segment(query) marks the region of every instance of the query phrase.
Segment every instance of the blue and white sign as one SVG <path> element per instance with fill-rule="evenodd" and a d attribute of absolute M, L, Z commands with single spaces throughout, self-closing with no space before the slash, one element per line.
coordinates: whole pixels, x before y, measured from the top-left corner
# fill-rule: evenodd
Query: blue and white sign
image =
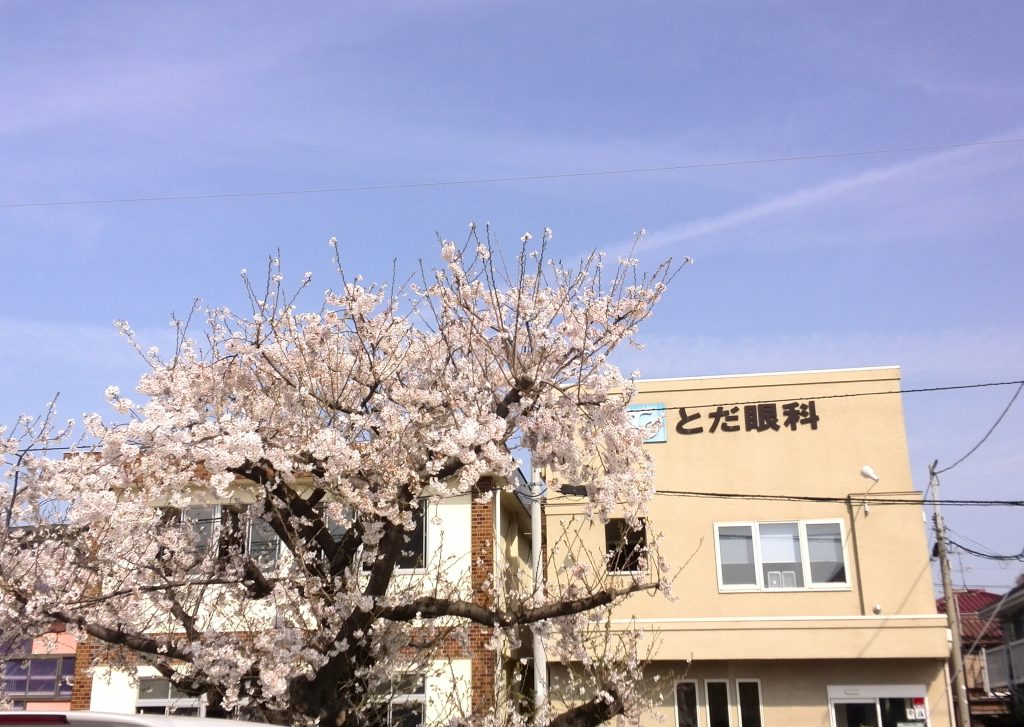
<path fill-rule="evenodd" d="M 633 426 L 650 431 L 654 428 L 654 423 L 658 424 L 657 430 L 645 439 L 644 443 L 662 443 L 667 441 L 665 404 L 633 404 L 628 406 L 627 410 L 632 422 Z"/>

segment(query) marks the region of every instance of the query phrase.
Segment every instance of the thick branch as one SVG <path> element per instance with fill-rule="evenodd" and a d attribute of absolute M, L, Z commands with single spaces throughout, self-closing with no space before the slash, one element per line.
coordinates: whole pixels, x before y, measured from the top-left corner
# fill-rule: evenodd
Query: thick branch
<path fill-rule="evenodd" d="M 107 643 L 126 647 L 132 650 L 154 655 L 159 655 L 191 663 L 191 654 L 178 648 L 171 643 L 159 641 L 155 639 L 88 622 L 84 617 L 63 611 L 55 611 L 45 610 L 47 616 L 61 622 L 78 626 L 88 634 Z"/>
<path fill-rule="evenodd" d="M 518 610 L 492 609 L 469 601 L 442 599 L 431 596 L 425 596 L 407 603 L 383 609 L 379 616 L 392 621 L 409 621 L 422 617 L 433 618 L 451 616 L 463 618 L 488 627 L 496 625 L 503 627 L 523 625 L 584 612 L 607 605 L 620 598 L 639 591 L 658 590 L 659 582 L 637 583 L 621 588 L 610 588 L 584 597 Z"/>

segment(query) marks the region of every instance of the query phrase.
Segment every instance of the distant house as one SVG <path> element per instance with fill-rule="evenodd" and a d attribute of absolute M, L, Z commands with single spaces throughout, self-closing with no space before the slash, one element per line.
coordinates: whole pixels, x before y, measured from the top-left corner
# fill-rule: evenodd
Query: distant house
<path fill-rule="evenodd" d="M 81 643 L 60 623 L 49 634 L 0 645 L 1 697 L 5 696 L 14 710 L 87 710 L 118 713 L 158 714 L 185 717 L 208 716 L 206 697 L 186 694 L 141 659 L 136 667 L 125 666 L 125 655 L 120 653 L 117 666 L 109 667 L 109 656 L 114 653 L 95 638 Z M 447 576 L 464 582 L 468 592 L 483 593 L 498 579 L 531 578 L 530 513 L 518 494 L 527 484 L 518 471 L 508 482 L 488 475 L 480 480 L 479 489 L 497 493 L 487 501 L 464 494 L 424 503 L 418 524 L 396 569 L 407 577 L 427 579 L 429 565 L 442 562 Z M 474 626 L 466 642 L 445 643 L 424 674 L 410 672 L 395 688 L 402 687 L 389 697 L 387 724 L 407 726 L 438 723 L 450 708 L 452 694 L 464 713 L 481 714 L 508 697 L 510 677 L 519 661 L 506 651 L 489 648 L 490 630 Z M 195 521 L 201 544 L 214 544 L 226 522 L 227 502 L 189 507 L 179 515 Z M 285 547 L 268 527 L 248 527 L 245 536 L 246 549 L 265 563 L 287 557 Z"/>
<path fill-rule="evenodd" d="M 1010 712 L 1009 700 L 1006 694 L 997 694 L 992 691 L 984 657 L 986 650 L 998 647 L 1003 643 L 1003 634 L 999 620 L 991 617 L 982 618 L 978 612 L 1001 601 L 1001 595 L 977 589 L 968 589 L 955 592 L 960 618 L 964 668 L 972 727 L 988 727 L 1002 723 L 1002 717 Z M 946 613 L 946 602 L 944 597 L 936 600 L 937 611 Z"/>
<path fill-rule="evenodd" d="M 34 638 L 28 638 L 12 643 L 0 645 L 0 657 L 3 661 L 2 674 L 3 678 L 2 691 L 14 709 L 31 711 L 46 710 L 67 710 L 71 708 L 72 690 L 76 665 L 76 639 L 66 632 L 62 624 L 56 624 L 51 632 Z"/>
<path fill-rule="evenodd" d="M 995 692 L 1007 695 L 1011 702 L 1011 709 L 1018 718 L 1024 716 L 1024 582 L 1010 591 L 1000 600 L 986 606 L 977 613 L 979 617 L 986 620 L 991 619 L 999 622 L 1002 633 L 1002 645 L 986 649 L 985 654 L 986 667 L 990 688 Z"/>

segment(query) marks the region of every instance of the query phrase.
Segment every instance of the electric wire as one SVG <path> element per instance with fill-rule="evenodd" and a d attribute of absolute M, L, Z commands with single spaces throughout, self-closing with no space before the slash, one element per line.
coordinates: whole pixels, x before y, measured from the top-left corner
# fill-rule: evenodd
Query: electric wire
<path fill-rule="evenodd" d="M 947 523 L 945 526 L 946 533 L 950 533 L 971 543 L 978 547 L 988 551 L 993 554 L 995 551 L 967 535 L 966 534 L 952 528 Z"/>
<path fill-rule="evenodd" d="M 1010 381 L 991 382 L 976 384 L 957 385 L 903 389 L 884 391 L 855 392 L 840 394 L 811 395 L 801 394 L 800 398 L 804 400 L 822 400 L 852 398 L 867 396 L 876 396 L 896 394 L 922 393 L 959 390 L 1014 385 L 1024 385 L 1024 380 L 1014 380 Z M 684 408 L 691 409 L 713 409 L 764 403 L 781 403 L 793 401 L 793 397 L 777 399 L 764 399 L 728 402 L 719 404 L 691 405 Z"/>
<path fill-rule="evenodd" d="M 679 497 L 713 499 L 728 499 L 750 501 L 765 501 L 826 503 L 830 504 L 843 503 L 878 505 L 905 505 L 921 507 L 932 502 L 921 499 L 914 493 L 908 493 L 908 497 L 899 497 L 858 493 L 845 496 L 830 496 L 729 492 L 672 490 L 658 489 L 654 496 Z M 978 499 L 948 499 L 938 501 L 940 505 L 946 505 L 954 507 L 1024 507 L 1024 500 Z M 562 497 L 581 499 L 587 498 L 580 486 L 565 486 L 560 490 L 552 485 L 552 489 Z M 523 497 L 530 500 L 543 499 L 523 492 Z"/>
<path fill-rule="evenodd" d="M 902 394 L 925 393 L 993 387 L 1012 385 L 1024 385 L 1024 380 L 1003 381 L 956 385 L 867 392 L 858 392 L 842 394 L 810 395 L 801 395 L 804 400 L 820 400 Z M 780 403 L 792 401 L 792 397 L 772 400 L 765 399 L 717 404 L 690 406 L 685 408 L 705 409 L 736 406 L 760 403 Z M 31 447 L 11 450 L 12 455 L 29 450 L 40 452 L 53 451 L 87 450 L 89 445 L 65 446 Z"/>
<path fill-rule="evenodd" d="M 969 457 L 982 446 L 1007 414 L 1024 387 L 1024 382 L 1022 382 L 1014 393 L 1009 402 L 983 437 L 965 454 L 949 466 L 934 472 L 937 475 L 951 470 Z"/>
<path fill-rule="evenodd" d="M 1003 562 L 1015 561 L 1020 562 L 1024 562 L 1024 548 L 1020 553 L 1008 555 L 992 554 L 984 553 L 966 546 L 949 538 L 945 538 L 948 544 L 970 555 L 987 560 Z"/>
<path fill-rule="evenodd" d="M 905 147 L 881 148 L 841 152 L 672 165 L 652 167 L 555 173 L 519 176 L 487 177 L 419 182 L 298 189 L 179 195 L 160 195 L 140 197 L 103 198 L 79 200 L 14 202 L 0 204 L 0 209 L 144 203 L 152 202 L 187 201 L 312 195 L 477 185 L 653 173 L 769 164 L 902 153 L 934 151 L 1024 143 L 1024 138 L 1005 139 Z"/>

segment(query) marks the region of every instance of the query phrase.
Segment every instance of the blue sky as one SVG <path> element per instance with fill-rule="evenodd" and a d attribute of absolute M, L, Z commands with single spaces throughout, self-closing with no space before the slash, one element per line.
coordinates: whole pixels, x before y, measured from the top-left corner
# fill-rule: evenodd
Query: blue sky
<path fill-rule="evenodd" d="M 1024 5 L 991 2 L 983 9 L 948 3 L 504 3 L 447 1 L 425 3 L 1 3 L 0 12 L 0 246 L 4 301 L 0 309 L 0 422 L 40 408 L 58 390 L 66 417 L 103 409 L 102 390 L 111 383 L 129 390 L 143 367 L 110 325 L 114 318 L 127 318 L 146 343 L 167 344 L 169 314 L 186 310 L 194 296 L 230 306 L 241 302 L 240 269 L 258 270 L 277 248 L 295 279 L 308 269 L 329 286 L 329 237 L 338 236 L 346 268 L 373 280 L 436 258 L 436 234 L 461 240 L 469 220 L 488 221 L 511 246 L 524 231 L 553 227 L 556 254 L 571 259 L 594 247 L 618 252 L 643 227 L 642 260 L 694 256 L 643 335 L 649 349 L 622 362 L 650 377 L 901 364 L 907 389 L 1024 379 L 1021 278 L 1024 271 L 1024 142 L 632 174 L 317 194 L 106 204 L 9 206 L 28 203 L 366 186 L 703 164 L 1024 139 L 1024 60 L 1019 41 Z M 1012 386 L 905 396 L 914 481 L 923 489 L 928 461 L 950 464 L 979 440 L 1012 395 Z M 1019 402 L 979 452 L 943 477 L 942 495 L 952 498 L 1020 498 L 1024 402 Z M 954 509 L 945 514 L 955 532 L 1001 554 L 1022 550 L 1021 511 Z M 964 557 L 957 584 L 1005 586 L 1022 570 Z"/>

